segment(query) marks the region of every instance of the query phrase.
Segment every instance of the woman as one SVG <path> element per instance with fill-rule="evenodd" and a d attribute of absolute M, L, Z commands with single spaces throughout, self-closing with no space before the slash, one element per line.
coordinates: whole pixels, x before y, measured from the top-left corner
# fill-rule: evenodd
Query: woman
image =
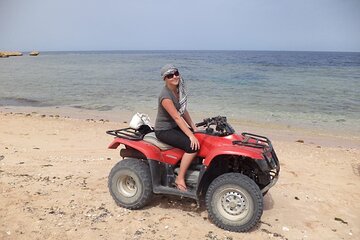
<path fill-rule="evenodd" d="M 192 132 L 197 130 L 186 108 L 187 100 L 187 95 L 185 90 L 184 81 L 181 77 L 177 68 L 170 64 L 166 64 L 161 70 L 161 76 L 166 83 L 159 96 L 158 107 L 158 111 L 155 124 L 155 133 L 157 138 L 161 141 L 177 148 L 184 150 L 185 152 L 182 158 L 178 175 L 175 181 L 176 187 L 181 191 L 188 191 L 185 182 L 185 175 L 188 168 L 200 148 L 200 144 Z M 193 131 L 188 128 L 191 127 Z"/>

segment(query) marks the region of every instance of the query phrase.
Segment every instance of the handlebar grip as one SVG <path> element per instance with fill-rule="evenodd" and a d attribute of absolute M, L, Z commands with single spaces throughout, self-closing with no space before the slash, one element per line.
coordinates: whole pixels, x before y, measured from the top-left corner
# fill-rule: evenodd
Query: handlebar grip
<path fill-rule="evenodd" d="M 206 125 L 206 122 L 199 122 L 201 123 L 196 123 L 195 125 L 196 127 L 200 127 Z"/>
<path fill-rule="evenodd" d="M 199 127 L 207 125 L 210 121 L 210 119 L 208 118 L 206 119 L 204 119 L 203 122 L 197 123 L 194 125 L 197 127 Z"/>

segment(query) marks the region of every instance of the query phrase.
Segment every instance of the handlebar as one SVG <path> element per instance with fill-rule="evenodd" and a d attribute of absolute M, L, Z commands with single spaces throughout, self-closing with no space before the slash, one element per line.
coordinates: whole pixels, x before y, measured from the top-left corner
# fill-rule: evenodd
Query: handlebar
<path fill-rule="evenodd" d="M 197 127 L 205 126 L 206 125 L 210 122 L 210 118 L 206 118 L 208 119 L 204 119 L 203 122 L 197 123 L 194 125 Z"/>
<path fill-rule="evenodd" d="M 197 123 L 194 125 L 197 127 L 206 126 L 207 131 L 208 130 L 211 130 L 212 133 L 212 129 L 209 128 L 211 127 L 209 126 L 214 125 L 216 126 L 216 129 L 220 135 L 227 135 L 231 134 L 235 132 L 234 130 L 228 122 L 227 124 L 227 120 L 226 117 L 222 116 L 216 116 L 218 117 L 207 118 L 202 121 L 203 122 Z"/>

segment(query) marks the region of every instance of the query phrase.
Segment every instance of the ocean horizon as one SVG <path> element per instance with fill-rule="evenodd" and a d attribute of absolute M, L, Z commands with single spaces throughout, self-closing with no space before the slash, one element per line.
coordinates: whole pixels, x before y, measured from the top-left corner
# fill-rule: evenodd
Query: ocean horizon
<path fill-rule="evenodd" d="M 348 52 L 321 52 L 283 51 L 179 50 L 172 51 L 166 50 L 118 50 L 114 51 L 46 51 L 35 57 L 23 56 L 0 60 L 0 106 L 63 107 L 103 112 L 114 112 L 114 114 L 142 112 L 155 116 L 157 107 L 157 97 L 163 85 L 159 70 L 165 63 L 172 63 L 177 66 L 186 82 L 189 93 L 189 111 L 205 117 L 223 115 L 243 121 L 248 120 L 261 123 L 275 123 L 304 128 L 346 132 L 360 135 L 360 100 L 358 92 L 360 88 L 360 53 Z"/>

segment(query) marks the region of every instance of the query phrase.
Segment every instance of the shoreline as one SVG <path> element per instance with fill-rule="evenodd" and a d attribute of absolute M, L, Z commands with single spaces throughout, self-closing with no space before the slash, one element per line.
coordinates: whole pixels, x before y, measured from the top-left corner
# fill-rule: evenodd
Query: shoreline
<path fill-rule="evenodd" d="M 298 142 L 320 146 L 348 148 L 359 148 L 360 144 L 360 136 L 351 135 L 347 132 L 333 132 L 315 128 L 313 129 L 290 126 L 285 124 L 270 122 L 260 122 L 238 119 L 232 117 L 228 117 L 228 121 L 234 128 L 238 132 L 250 132 L 259 135 L 267 136 L 270 140 L 283 141 Z M 56 118 L 65 118 L 92 121 L 108 122 L 127 126 L 135 112 L 126 110 L 120 111 L 102 111 L 83 109 L 71 107 L 32 107 L 28 106 L 24 107 L 18 106 L 0 106 L 0 114 L 7 114 L 35 116 L 48 116 Z M 200 113 L 192 113 L 194 123 L 203 120 L 203 115 Z M 156 117 L 156 110 L 147 111 L 153 125 Z M 214 116 L 205 116 L 209 118 Z"/>
<path fill-rule="evenodd" d="M 0 102 L 2 106 L 26 106 L 55 108 L 59 106 L 75 115 L 84 114 L 92 119 L 92 114 L 111 121 L 127 121 L 137 111 L 148 114 L 154 120 L 157 104 L 157 97 L 163 84 L 159 75 L 160 67 L 167 62 L 175 62 L 181 68 L 189 90 L 189 111 L 196 121 L 219 115 L 227 116 L 230 122 L 239 126 L 240 131 L 247 131 L 247 126 L 258 125 L 262 126 L 260 134 L 270 128 L 306 131 L 324 132 L 328 135 L 355 135 L 360 136 L 360 115 L 357 107 L 359 103 L 356 90 L 358 85 L 356 79 L 360 55 L 303 53 L 299 54 L 291 53 L 240 53 L 236 51 L 197 53 L 192 51 L 179 53 L 173 51 L 141 53 L 133 54 L 124 54 L 117 52 L 106 54 L 95 52 L 91 54 L 45 53 L 39 58 L 25 58 L 20 61 L 4 61 L 4 67 L 0 73 L 3 77 Z M 138 76 L 140 68 L 142 77 Z"/>

